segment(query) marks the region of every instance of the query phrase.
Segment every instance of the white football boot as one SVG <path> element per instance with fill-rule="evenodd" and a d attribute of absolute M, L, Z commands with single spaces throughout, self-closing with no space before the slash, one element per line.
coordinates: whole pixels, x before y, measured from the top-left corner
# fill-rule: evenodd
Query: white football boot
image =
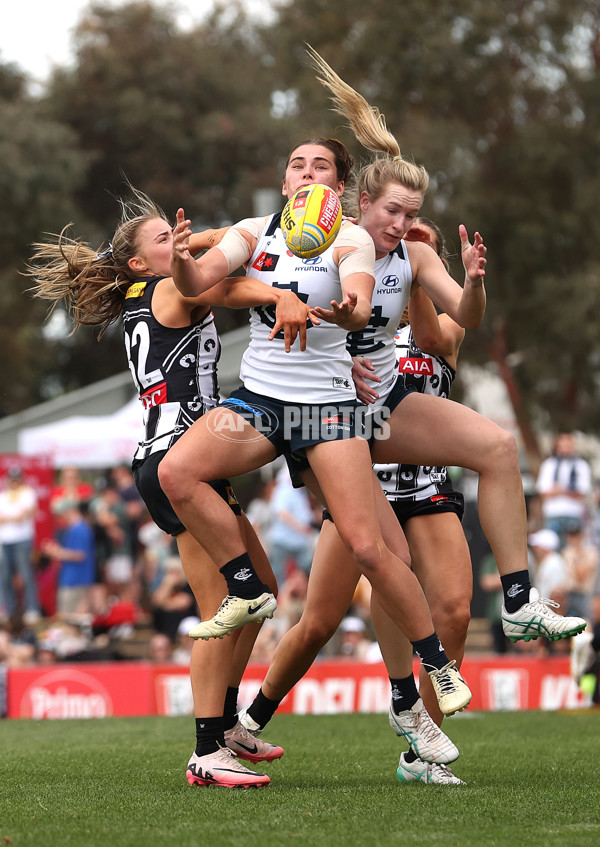
<path fill-rule="evenodd" d="M 514 613 L 508 613 L 503 605 L 502 612 L 502 622 L 504 634 L 513 642 L 520 640 L 529 641 L 544 637 L 551 641 L 573 636 L 583 631 L 588 623 L 583 618 L 557 615 L 552 609 L 559 608 L 559 604 L 552 600 L 540 597 L 537 589 L 531 587 L 529 601 Z"/>
<path fill-rule="evenodd" d="M 423 701 L 420 697 L 415 704 L 409 709 L 396 714 L 391 705 L 389 712 L 389 723 L 396 734 L 405 738 L 415 754 L 425 761 L 446 764 L 457 759 L 459 755 L 458 749 L 434 722 L 425 708 Z"/>
<path fill-rule="evenodd" d="M 456 661 L 452 660 L 441 669 L 428 669 L 432 666 L 426 666 L 437 698 L 440 709 L 444 715 L 449 716 L 467 707 L 472 698 L 472 694 L 456 666 Z"/>
<path fill-rule="evenodd" d="M 272 617 L 277 607 L 277 601 L 272 593 L 266 592 L 257 597 L 249 600 L 230 595 L 226 596 L 213 618 L 198 624 L 189 632 L 189 636 L 195 639 L 209 640 L 211 638 L 221 638 L 249 623 L 255 623 Z"/>
<path fill-rule="evenodd" d="M 453 774 L 450 768 L 446 765 L 427 762 L 417 759 L 409 763 L 405 761 L 406 752 L 401 754 L 397 771 L 397 778 L 399 782 L 413 782 L 418 781 L 429 784 L 442 784 L 465 785 L 466 783 Z"/>

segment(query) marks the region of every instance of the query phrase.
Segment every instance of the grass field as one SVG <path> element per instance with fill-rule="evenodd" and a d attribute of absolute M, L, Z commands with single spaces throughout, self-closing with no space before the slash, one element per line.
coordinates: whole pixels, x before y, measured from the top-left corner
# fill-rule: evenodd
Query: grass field
<path fill-rule="evenodd" d="M 600 845 L 600 713 L 476 713 L 450 718 L 445 727 L 462 752 L 454 770 L 468 786 L 400 785 L 394 773 L 404 743 L 393 735 L 383 715 L 275 716 L 264 736 L 287 748 L 283 760 L 264 767 L 273 779 L 266 789 L 245 791 L 189 787 L 185 779 L 185 765 L 194 745 L 194 724 L 191 718 L 156 718 L 49 721 L 0 721 L 0 845 L 48 847 L 138 847 L 205 845 L 209 847 L 261 847 L 285 843 L 323 847 L 384 845 L 461 846 L 534 845 L 569 847 Z"/>

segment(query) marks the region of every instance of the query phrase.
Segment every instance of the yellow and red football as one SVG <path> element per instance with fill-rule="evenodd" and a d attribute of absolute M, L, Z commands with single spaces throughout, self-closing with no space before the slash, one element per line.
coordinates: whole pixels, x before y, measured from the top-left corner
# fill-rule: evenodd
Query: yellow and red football
<path fill-rule="evenodd" d="M 314 184 L 300 189 L 288 200 L 282 213 L 281 224 L 286 244 L 290 251 L 300 258 L 311 258 L 320 254 L 332 244 L 338 234 L 342 220 L 342 210 L 338 195 L 329 187 L 319 184 Z"/>

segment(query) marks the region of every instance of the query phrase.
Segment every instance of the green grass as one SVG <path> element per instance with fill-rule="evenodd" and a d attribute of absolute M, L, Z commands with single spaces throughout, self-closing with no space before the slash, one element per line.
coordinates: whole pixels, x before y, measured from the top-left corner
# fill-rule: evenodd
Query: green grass
<path fill-rule="evenodd" d="M 268 847 L 282 843 L 328 847 L 393 845 L 429 847 L 531 845 L 570 847 L 600 844 L 600 713 L 475 713 L 448 719 L 445 729 L 462 750 L 454 769 L 468 786 L 399 785 L 394 774 L 399 754 L 406 746 L 392 734 L 383 715 L 275 716 L 265 736 L 287 748 L 282 761 L 265 766 L 273 781 L 267 789 L 243 791 L 189 787 L 185 779 L 185 764 L 193 748 L 194 726 L 192 718 L 155 718 L 49 721 L 0 721 L 0 845 L 48 847 L 154 847 L 159 844 L 176 847 Z"/>

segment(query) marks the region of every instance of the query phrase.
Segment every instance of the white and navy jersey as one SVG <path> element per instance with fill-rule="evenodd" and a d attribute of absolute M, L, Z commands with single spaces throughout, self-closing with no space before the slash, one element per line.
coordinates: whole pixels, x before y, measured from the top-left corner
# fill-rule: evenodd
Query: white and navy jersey
<path fill-rule="evenodd" d="M 456 372 L 443 357 L 425 354 L 416 345 L 409 325 L 395 333 L 395 351 L 398 361 L 399 378 L 403 380 L 407 388 L 435 396 L 448 397 Z M 445 467 L 386 464 L 375 464 L 374 469 L 381 485 L 389 500 L 407 499 L 411 501 L 424 500 L 452 490 L 452 484 Z"/>
<path fill-rule="evenodd" d="M 143 406 L 145 438 L 140 444 L 134 458 L 140 460 L 155 452 L 169 449 L 194 421 L 218 404 L 219 396 L 216 367 L 220 356 L 220 342 L 211 311 L 194 324 L 179 328 L 166 327 L 159 323 L 152 311 L 152 295 L 160 278 L 154 277 L 138 280 L 130 285 L 126 293 L 123 312 L 123 330 L 129 366 Z"/>
<path fill-rule="evenodd" d="M 397 374 L 396 361 L 393 341 L 410 297 L 413 279 L 411 266 L 404 242 L 401 240 L 397 248 L 375 263 L 375 285 L 372 298 L 372 313 L 368 325 L 362 330 L 350 332 L 347 337 L 348 349 L 352 356 L 365 356 L 372 361 L 375 373 L 380 377 L 381 381 L 375 388 L 380 396 L 378 401 L 369 405 L 369 414 L 384 404 L 388 394 L 395 382 Z"/>
<path fill-rule="evenodd" d="M 256 393 L 285 401 L 303 403 L 336 403 L 355 400 L 356 394 L 351 374 L 352 362 L 346 347 L 346 333 L 336 325 L 323 321 L 315 327 L 307 319 L 307 342 L 305 351 L 300 351 L 299 338 L 295 342 L 290 352 L 286 354 L 282 332 L 272 340 L 267 340 L 275 321 L 275 305 L 253 307 L 250 311 L 251 340 L 242 360 L 240 376 L 246 388 Z M 341 301 L 342 293 L 338 267 L 333 258 L 334 248 L 330 247 L 319 256 L 309 259 L 301 259 L 292 254 L 286 246 L 280 226 L 280 213 L 270 217 L 247 264 L 247 274 L 273 287 L 291 289 L 305 303 L 330 309 L 331 300 Z"/>

